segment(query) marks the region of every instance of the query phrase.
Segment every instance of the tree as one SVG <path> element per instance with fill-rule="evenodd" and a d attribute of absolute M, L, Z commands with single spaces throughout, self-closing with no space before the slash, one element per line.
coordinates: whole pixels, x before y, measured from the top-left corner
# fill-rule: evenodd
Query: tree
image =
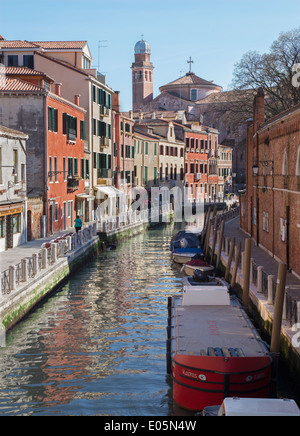
<path fill-rule="evenodd" d="M 300 87 L 294 87 L 293 77 L 295 73 L 294 66 L 300 62 L 300 26 L 299 28 L 280 34 L 277 40 L 273 42 L 269 53 L 261 54 L 256 51 L 251 51 L 245 54 L 240 61 L 236 65 L 233 73 L 234 77 L 232 85 L 235 90 L 252 90 L 263 87 L 266 97 L 266 117 L 271 117 L 299 103 L 300 103 Z"/>

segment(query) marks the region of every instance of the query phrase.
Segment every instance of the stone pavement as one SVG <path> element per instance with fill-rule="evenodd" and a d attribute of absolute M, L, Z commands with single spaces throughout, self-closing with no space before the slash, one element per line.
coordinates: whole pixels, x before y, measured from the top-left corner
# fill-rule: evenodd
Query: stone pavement
<path fill-rule="evenodd" d="M 251 257 L 255 259 L 256 264 L 263 267 L 264 271 L 268 274 L 277 277 L 278 273 L 278 262 L 263 249 L 255 245 L 255 244 L 252 240 L 251 247 Z M 230 240 L 235 236 L 235 244 L 241 241 L 241 251 L 244 251 L 245 245 L 245 240 L 249 236 L 241 230 L 239 222 L 239 216 L 225 223 L 224 236 L 230 238 Z M 300 280 L 293 273 L 287 272 L 286 285 L 299 288 L 299 297 L 300 295 Z"/>
<path fill-rule="evenodd" d="M 11 266 L 18 264 L 22 260 L 20 259 L 27 257 L 31 257 L 35 253 L 39 252 L 43 243 L 48 242 L 54 239 L 67 233 L 73 231 L 71 230 L 66 230 L 55 234 L 51 236 L 31 241 L 19 246 L 12 248 L 0 253 L 0 273 L 6 270 Z"/>

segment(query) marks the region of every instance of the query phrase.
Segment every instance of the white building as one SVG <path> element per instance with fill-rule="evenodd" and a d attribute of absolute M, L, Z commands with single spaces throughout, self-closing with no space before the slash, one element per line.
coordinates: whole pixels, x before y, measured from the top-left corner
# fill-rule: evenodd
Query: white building
<path fill-rule="evenodd" d="M 29 137 L 20 131 L 13 130 L 0 125 L 0 251 L 4 251 L 27 242 L 27 208 L 26 185 L 26 141 Z"/>

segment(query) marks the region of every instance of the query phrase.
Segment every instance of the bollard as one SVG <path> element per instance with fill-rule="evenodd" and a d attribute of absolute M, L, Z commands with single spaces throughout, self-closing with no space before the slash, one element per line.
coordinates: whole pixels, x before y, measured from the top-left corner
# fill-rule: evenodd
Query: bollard
<path fill-rule="evenodd" d="M 55 243 L 51 243 L 51 259 L 52 263 L 55 263 L 57 260 L 57 244 Z"/>
<path fill-rule="evenodd" d="M 268 275 L 268 302 L 266 302 L 270 305 L 273 305 L 273 285 L 275 278 L 275 276 L 273 275 Z"/>
<path fill-rule="evenodd" d="M 38 272 L 38 256 L 35 252 L 32 256 L 33 270 L 33 275 L 36 276 Z"/>
<path fill-rule="evenodd" d="M 232 276 L 231 283 L 231 288 L 234 288 L 236 282 L 236 278 L 239 262 L 239 260 L 241 252 L 241 242 L 239 241 L 236 251 L 235 258 L 235 262 Z"/>
<path fill-rule="evenodd" d="M 27 282 L 28 280 L 28 260 L 27 258 L 23 258 L 22 260 L 21 258 L 21 268 L 22 278 L 22 282 Z"/>
<path fill-rule="evenodd" d="M 283 311 L 285 292 L 287 265 L 281 263 L 279 265 L 277 285 L 276 291 L 274 313 L 272 330 L 271 343 L 271 347 L 270 349 L 271 353 L 279 353 L 280 349 L 280 339 Z"/>
<path fill-rule="evenodd" d="M 46 269 L 47 267 L 48 261 L 47 252 L 47 248 L 43 248 L 41 249 L 42 261 L 42 269 Z"/>
<path fill-rule="evenodd" d="M 72 251 L 72 236 L 67 236 L 67 251 L 70 252 Z"/>
<path fill-rule="evenodd" d="M 231 264 L 233 256 L 235 245 L 235 238 L 233 237 L 230 244 L 229 256 L 228 257 L 226 269 L 225 276 L 225 281 L 229 282 L 229 277 L 231 268 Z"/>
<path fill-rule="evenodd" d="M 16 288 L 16 267 L 14 266 L 10 266 L 9 269 L 9 290 L 15 290 Z"/>
<path fill-rule="evenodd" d="M 211 254 L 211 260 L 210 262 L 212 266 L 214 262 L 215 247 L 216 245 L 217 236 L 218 218 L 216 215 L 215 219 L 213 231 L 213 238 Z"/>
<path fill-rule="evenodd" d="M 246 239 L 245 242 L 245 256 L 244 261 L 243 282 L 243 288 L 242 303 L 245 308 L 247 308 L 249 303 L 249 295 L 250 275 L 250 270 L 251 250 L 251 239 Z"/>
<path fill-rule="evenodd" d="M 263 266 L 258 266 L 257 269 L 257 291 L 258 293 L 262 293 L 262 284 L 263 286 L 262 280 L 263 276 L 262 273 L 263 270 Z"/>
<path fill-rule="evenodd" d="M 207 260 L 208 249 L 209 245 L 209 241 L 211 228 L 211 220 L 209 220 L 208 227 L 206 232 L 205 241 L 205 257 Z"/>

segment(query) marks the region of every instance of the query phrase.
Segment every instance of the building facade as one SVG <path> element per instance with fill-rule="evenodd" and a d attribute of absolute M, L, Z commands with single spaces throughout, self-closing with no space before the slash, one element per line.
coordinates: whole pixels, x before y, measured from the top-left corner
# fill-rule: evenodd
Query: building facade
<path fill-rule="evenodd" d="M 254 239 L 257 244 L 263 248 L 276 259 L 287 264 L 288 268 L 300 278 L 300 268 L 299 264 L 300 250 L 300 105 L 296 106 L 265 122 L 264 109 L 264 92 L 260 89 L 255 98 L 253 121 L 248 125 L 247 136 L 247 176 L 246 191 L 240 195 L 240 212 L 241 228 Z"/>
<path fill-rule="evenodd" d="M 132 107 L 134 111 L 142 110 L 144 105 L 152 101 L 153 97 L 153 65 L 150 60 L 151 50 L 149 43 L 143 40 L 143 38 L 135 44 L 134 54 L 135 60 L 131 67 L 132 71 Z"/>
<path fill-rule="evenodd" d="M 28 136 L 22 132 L 17 131 L 0 125 L 0 252 L 4 251 L 9 248 L 13 248 L 27 242 L 27 209 L 26 186 L 26 143 Z"/>

